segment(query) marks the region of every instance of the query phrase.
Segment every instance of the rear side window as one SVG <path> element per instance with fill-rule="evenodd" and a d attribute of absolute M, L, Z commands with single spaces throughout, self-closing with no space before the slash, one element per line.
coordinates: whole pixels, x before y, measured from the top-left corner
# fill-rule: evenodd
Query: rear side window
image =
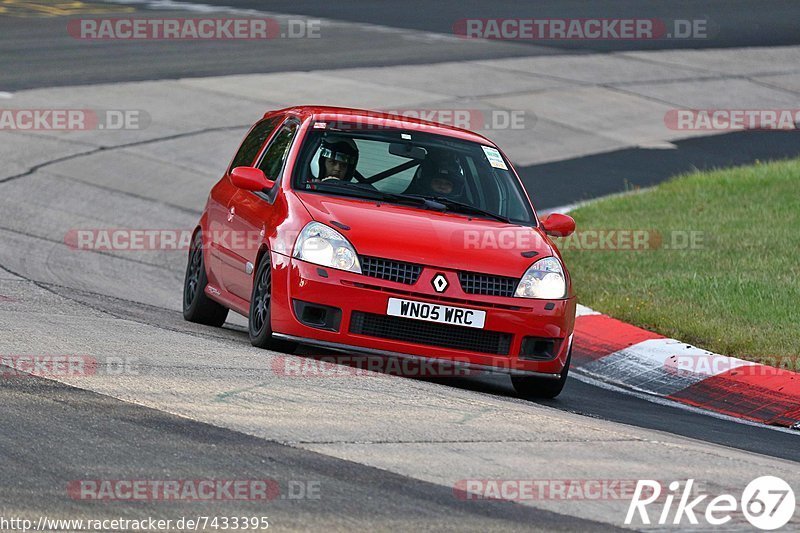
<path fill-rule="evenodd" d="M 297 130 L 298 124 L 293 122 L 284 126 L 275 136 L 266 150 L 258 167 L 270 180 L 278 181 L 291 145 L 291 142 Z"/>
<path fill-rule="evenodd" d="M 281 117 L 275 117 L 263 120 L 255 125 L 242 143 L 231 165 L 230 169 L 240 166 L 251 166 L 255 158 L 266 140 L 274 129 Z"/>

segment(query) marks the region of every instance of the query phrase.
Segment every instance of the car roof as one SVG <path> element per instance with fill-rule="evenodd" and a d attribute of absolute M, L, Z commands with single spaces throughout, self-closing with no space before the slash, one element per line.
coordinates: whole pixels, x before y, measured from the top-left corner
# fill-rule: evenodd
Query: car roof
<path fill-rule="evenodd" d="M 309 106 L 290 107 L 265 113 L 265 117 L 277 114 L 285 114 L 290 113 L 298 115 L 303 119 L 312 118 L 319 121 L 342 122 L 350 122 L 355 121 L 367 125 L 382 125 L 387 127 L 432 133 L 475 142 L 492 146 L 496 146 L 493 142 L 481 135 L 468 130 L 440 123 L 389 113 L 362 109 L 328 106 Z"/>

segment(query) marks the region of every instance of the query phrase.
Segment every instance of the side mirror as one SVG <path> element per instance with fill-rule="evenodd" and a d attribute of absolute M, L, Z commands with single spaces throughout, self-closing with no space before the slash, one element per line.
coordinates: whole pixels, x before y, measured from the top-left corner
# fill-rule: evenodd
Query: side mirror
<path fill-rule="evenodd" d="M 241 166 L 234 168 L 231 172 L 231 180 L 234 185 L 245 190 L 256 191 L 262 191 L 265 189 L 271 189 L 274 185 L 274 181 L 267 178 L 262 170 L 252 167 Z"/>
<path fill-rule="evenodd" d="M 568 215 L 553 213 L 542 221 L 542 225 L 545 232 L 549 235 L 557 237 L 566 237 L 570 235 L 575 231 L 576 227 L 574 219 Z"/>

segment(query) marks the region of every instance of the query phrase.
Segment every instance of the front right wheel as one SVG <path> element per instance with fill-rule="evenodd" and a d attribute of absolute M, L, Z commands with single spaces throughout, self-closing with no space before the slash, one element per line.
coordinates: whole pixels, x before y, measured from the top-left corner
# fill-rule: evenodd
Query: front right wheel
<path fill-rule="evenodd" d="M 261 348 L 288 352 L 292 352 L 298 347 L 296 343 L 272 338 L 271 319 L 272 275 L 271 262 L 267 251 L 260 261 L 254 279 L 248 319 L 248 324 L 249 337 L 252 345 Z"/>
<path fill-rule="evenodd" d="M 558 379 L 546 378 L 531 376 L 511 376 L 513 386 L 518 395 L 527 399 L 544 399 L 557 397 L 562 391 L 567 379 L 571 358 L 571 347 L 566 363 Z"/>

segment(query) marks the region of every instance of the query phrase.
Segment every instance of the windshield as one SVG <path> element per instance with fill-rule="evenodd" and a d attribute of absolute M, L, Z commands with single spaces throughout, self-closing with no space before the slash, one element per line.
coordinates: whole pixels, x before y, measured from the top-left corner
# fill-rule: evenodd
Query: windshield
<path fill-rule="evenodd" d="M 389 129 L 380 131 L 354 130 L 344 131 L 321 129 L 311 131 L 305 141 L 293 177 L 293 188 L 327 194 L 373 199 L 416 206 L 422 209 L 436 208 L 440 210 L 525 224 L 536 224 L 533 212 L 517 178 L 497 149 L 476 143 L 433 134 Z M 421 196 L 435 201 L 419 202 Z"/>

